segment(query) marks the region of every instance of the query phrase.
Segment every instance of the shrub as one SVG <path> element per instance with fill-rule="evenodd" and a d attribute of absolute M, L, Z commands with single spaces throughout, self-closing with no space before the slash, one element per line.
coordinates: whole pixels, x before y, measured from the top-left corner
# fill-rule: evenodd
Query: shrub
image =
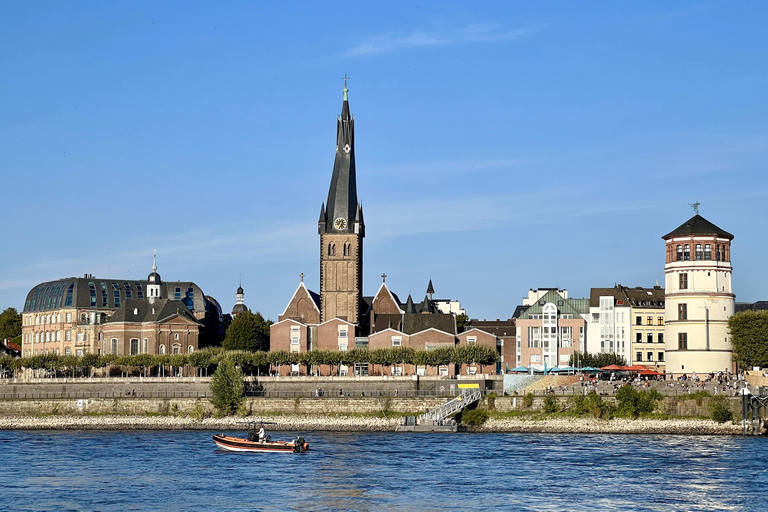
<path fill-rule="evenodd" d="M 531 408 L 533 404 L 534 399 L 534 395 L 531 393 L 527 393 L 523 398 L 523 405 L 527 408 Z"/>
<path fill-rule="evenodd" d="M 211 379 L 210 387 L 213 395 L 212 403 L 220 415 L 231 415 L 236 412 L 244 401 L 244 383 L 242 370 L 229 360 L 221 362 Z"/>
<path fill-rule="evenodd" d="M 733 414 L 731 410 L 726 406 L 724 398 L 721 395 L 712 399 L 710 403 L 712 414 L 712 419 L 719 423 L 724 423 L 733 420 Z"/>
<path fill-rule="evenodd" d="M 553 413 L 558 412 L 559 408 L 559 404 L 558 400 L 555 396 L 551 394 L 547 394 L 544 399 L 543 406 L 543 411 L 546 413 Z"/>
<path fill-rule="evenodd" d="M 487 420 L 489 416 L 488 412 L 484 409 L 477 408 L 472 410 L 466 410 L 462 411 L 461 418 L 461 423 L 468 425 L 477 426 L 484 424 Z"/>
<path fill-rule="evenodd" d="M 189 415 L 193 418 L 199 421 L 201 421 L 207 417 L 207 415 L 204 409 L 201 404 L 197 404 L 192 410 Z"/>
<path fill-rule="evenodd" d="M 663 399 L 662 395 L 655 389 L 638 391 L 631 385 L 623 385 L 616 394 L 616 398 L 619 403 L 616 413 L 616 416 L 636 418 L 643 414 L 649 414 L 654 412 L 657 403 Z"/>

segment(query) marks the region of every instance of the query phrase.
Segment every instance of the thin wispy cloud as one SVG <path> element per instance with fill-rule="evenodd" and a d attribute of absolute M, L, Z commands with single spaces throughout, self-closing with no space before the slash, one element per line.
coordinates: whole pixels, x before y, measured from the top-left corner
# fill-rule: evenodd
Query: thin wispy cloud
<path fill-rule="evenodd" d="M 381 34 L 372 37 L 342 54 L 346 57 L 364 57 L 384 54 L 408 48 L 432 47 L 466 43 L 486 43 L 518 39 L 538 30 L 538 27 L 519 29 L 508 29 L 496 24 L 476 23 L 459 28 L 436 30 L 414 29 L 407 32 L 396 32 Z"/>

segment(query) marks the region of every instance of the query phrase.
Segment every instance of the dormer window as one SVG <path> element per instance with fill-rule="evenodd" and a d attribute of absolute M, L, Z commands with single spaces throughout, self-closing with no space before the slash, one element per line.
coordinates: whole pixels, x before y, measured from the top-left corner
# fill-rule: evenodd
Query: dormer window
<path fill-rule="evenodd" d="M 133 313 L 134 315 L 138 315 L 139 311 L 138 308 L 134 308 Z"/>

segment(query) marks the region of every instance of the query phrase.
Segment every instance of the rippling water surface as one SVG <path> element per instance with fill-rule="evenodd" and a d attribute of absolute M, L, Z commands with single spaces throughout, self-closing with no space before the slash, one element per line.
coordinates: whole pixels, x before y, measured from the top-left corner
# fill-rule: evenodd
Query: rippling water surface
<path fill-rule="evenodd" d="M 274 453 L 248 454 L 220 452 L 210 439 L 213 432 L 193 431 L 171 432 L 68 432 L 0 431 L 0 510 L 180 510 L 464 510 L 657 510 L 661 511 L 768 510 L 768 438 L 752 438 L 704 436 L 496 434 L 305 433 L 312 450 L 303 455 Z M 274 439 L 289 439 L 297 434 L 272 432 Z"/>

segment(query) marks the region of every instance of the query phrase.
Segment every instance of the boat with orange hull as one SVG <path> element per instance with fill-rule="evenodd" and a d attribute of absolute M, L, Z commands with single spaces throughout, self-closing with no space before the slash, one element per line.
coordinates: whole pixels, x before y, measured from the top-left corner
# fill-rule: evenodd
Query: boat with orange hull
<path fill-rule="evenodd" d="M 309 443 L 306 442 L 303 437 L 298 437 L 293 441 L 264 441 L 252 440 L 230 436 L 222 434 L 213 435 L 213 440 L 219 448 L 226 451 L 245 452 L 272 452 L 301 453 L 306 452 L 309 448 Z"/>

